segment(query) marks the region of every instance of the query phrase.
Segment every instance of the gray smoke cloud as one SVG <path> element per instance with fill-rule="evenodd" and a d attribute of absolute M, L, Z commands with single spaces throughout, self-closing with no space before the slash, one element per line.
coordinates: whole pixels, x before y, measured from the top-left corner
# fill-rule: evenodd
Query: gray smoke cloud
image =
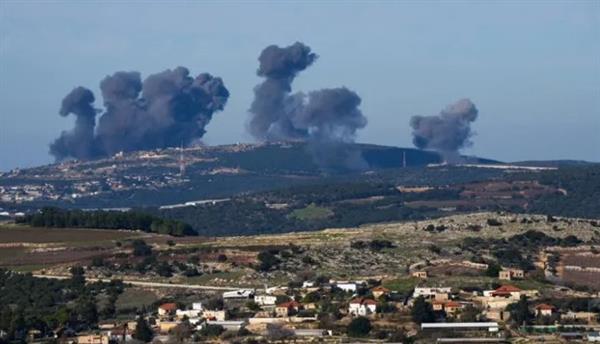
<path fill-rule="evenodd" d="M 367 121 L 359 108 L 361 101 L 360 97 L 354 92 L 344 87 L 312 91 L 306 94 L 300 92 L 292 94 L 292 84 L 298 73 L 306 69 L 317 60 L 317 56 L 307 45 L 297 42 L 292 45 L 284 48 L 273 45 L 269 46 L 263 50 L 259 57 L 259 67 L 256 74 L 266 79 L 254 88 L 255 97 L 250 109 L 251 117 L 249 125 L 249 131 L 255 138 L 265 141 L 273 141 L 286 140 L 349 142 L 353 141 L 357 130 L 366 127 Z"/>
<path fill-rule="evenodd" d="M 413 130 L 413 142 L 415 146 L 421 149 L 430 149 L 440 152 L 446 159 L 446 161 L 451 162 L 459 157 L 458 151 L 462 148 L 472 145 L 470 139 L 473 134 L 470 125 L 477 119 L 478 111 L 474 104 L 468 99 L 462 99 L 453 104 L 449 105 L 436 116 L 413 116 L 409 122 Z"/>
<path fill-rule="evenodd" d="M 50 146 L 50 153 L 56 157 L 75 156 L 85 159 L 93 158 L 96 154 L 96 148 L 94 142 L 94 133 L 96 110 L 93 106 L 95 99 L 92 91 L 83 87 L 77 87 L 70 92 L 63 100 L 59 112 L 61 116 L 67 116 L 72 113 L 76 118 L 74 128 L 70 131 L 63 131 L 60 136 Z"/>
<path fill-rule="evenodd" d="M 75 129 L 70 132 L 64 132 L 51 146 L 50 152 L 58 160 L 70 158 L 86 159 L 110 155 L 123 151 L 130 151 L 188 145 L 205 134 L 205 128 L 215 112 L 223 110 L 229 96 L 229 92 L 221 79 L 205 73 L 192 77 L 185 67 L 178 67 L 173 70 L 168 70 L 148 76 L 142 83 L 140 72 L 118 72 L 104 78 L 100 84 L 105 110 L 99 118 L 97 128 L 95 124 L 96 111 L 93 107 L 94 97 L 91 91 L 80 87 L 71 92 L 63 101 L 62 116 L 73 112 L 77 117 Z"/>

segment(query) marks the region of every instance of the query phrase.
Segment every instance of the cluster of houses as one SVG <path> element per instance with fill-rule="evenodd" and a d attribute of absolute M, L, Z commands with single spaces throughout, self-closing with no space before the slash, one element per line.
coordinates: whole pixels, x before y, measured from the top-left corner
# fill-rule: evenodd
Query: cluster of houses
<path fill-rule="evenodd" d="M 259 293 L 252 289 L 246 289 L 224 292 L 221 296 L 223 300 L 223 309 L 209 309 L 208 303 L 194 302 L 185 306 L 170 302 L 159 305 L 155 311 L 148 315 L 149 321 L 157 335 L 167 337 L 177 326 L 185 321 L 198 331 L 209 325 L 220 325 L 224 330 L 237 331 L 244 328 L 253 333 L 263 333 L 271 323 L 286 327 L 298 336 L 322 336 L 332 333 L 319 329 L 317 318 L 320 306 L 318 302 L 307 301 L 306 295 L 313 292 L 326 293 L 336 288 L 345 292 L 348 298 L 338 303 L 340 314 L 349 318 L 361 316 L 369 317 L 374 323 L 384 318 L 379 307 L 383 301 L 390 304 L 400 312 L 408 312 L 417 298 L 422 298 L 429 303 L 438 317 L 435 323 L 422 323 L 420 330 L 424 333 L 451 329 L 455 331 L 476 330 L 486 333 L 498 333 L 502 324 L 511 318 L 507 306 L 518 301 L 525 295 L 534 302 L 536 315 L 542 317 L 554 316 L 561 320 L 591 324 L 596 324 L 598 314 L 593 313 L 568 311 L 560 313 L 554 306 L 543 302 L 535 303 L 539 295 L 538 290 L 524 290 L 510 284 L 506 284 L 494 289 L 477 292 L 457 291 L 449 287 L 415 287 L 411 295 L 403 297 L 394 297 L 394 292 L 380 285 L 368 287 L 365 281 L 331 281 L 319 284 L 307 280 L 300 288 L 278 287 L 267 288 Z M 128 339 L 135 328 L 135 321 L 124 325 L 107 328 L 101 333 L 81 337 L 78 343 L 95 344 L 103 344 L 108 340 Z M 467 307 L 475 310 L 476 318 L 462 319 Z M 230 310 L 244 308 L 243 316 L 232 316 Z M 512 271 L 505 276 L 512 279 L 520 278 L 520 273 Z"/>

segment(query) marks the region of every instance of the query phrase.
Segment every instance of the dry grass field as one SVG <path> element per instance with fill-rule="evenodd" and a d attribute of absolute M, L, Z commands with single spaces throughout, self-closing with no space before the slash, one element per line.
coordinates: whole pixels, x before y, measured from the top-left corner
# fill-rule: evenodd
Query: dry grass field
<path fill-rule="evenodd" d="M 0 266 L 29 270 L 39 269 L 65 271 L 66 267 L 76 264 L 87 265 L 94 256 L 110 258 L 119 252 L 124 253 L 123 248 L 117 248 L 115 243 L 141 237 L 158 252 L 166 252 L 159 259 L 186 262 L 191 255 L 197 256 L 206 269 L 202 276 L 190 278 L 175 276 L 168 278 L 141 275 L 132 277 L 164 282 L 234 286 L 261 286 L 265 284 L 284 284 L 302 275 L 308 276 L 325 275 L 341 279 L 381 278 L 390 281 L 408 279 L 409 267 L 421 264 L 431 270 L 432 277 L 429 283 L 449 283 L 488 284 L 494 281 L 483 278 L 481 272 L 473 271 L 442 265 L 438 267 L 433 262 L 446 259 L 455 262 L 473 259 L 472 253 L 463 252 L 461 246 L 466 237 L 503 239 L 531 230 L 541 231 L 550 236 L 563 238 L 573 234 L 583 241 L 600 240 L 600 230 L 584 220 L 559 218 L 550 222 L 545 216 L 488 213 L 484 212 L 450 216 L 427 221 L 376 224 L 353 228 L 328 229 L 314 232 L 300 232 L 284 234 L 210 238 L 195 237 L 177 238 L 137 232 L 69 229 L 35 229 L 13 226 L 0 227 Z M 252 267 L 259 252 L 275 248 L 290 251 L 295 247 L 300 248 L 299 252 L 287 256 L 275 270 L 267 273 L 255 271 Z M 352 248 L 351 244 L 360 241 L 369 242 L 376 239 L 390 241 L 393 247 L 376 250 Z M 500 222 L 501 226 L 490 226 L 487 219 L 494 219 Z M 227 255 L 227 262 L 218 262 L 218 255 Z M 176 246 L 170 246 L 168 241 L 173 241 Z M 118 276 L 125 279 L 133 276 Z"/>

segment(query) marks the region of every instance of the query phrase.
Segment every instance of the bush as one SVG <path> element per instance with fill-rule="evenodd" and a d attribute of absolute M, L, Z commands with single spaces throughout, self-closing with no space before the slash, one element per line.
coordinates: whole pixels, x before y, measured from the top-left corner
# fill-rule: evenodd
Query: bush
<path fill-rule="evenodd" d="M 371 323 L 369 319 L 365 317 L 358 317 L 353 319 L 350 323 L 347 328 L 347 333 L 349 337 L 366 337 L 370 332 L 372 328 Z"/>
<path fill-rule="evenodd" d="M 205 326 L 199 331 L 200 335 L 207 337 L 217 337 L 221 335 L 226 330 L 222 327 L 223 326 L 210 324 Z"/>

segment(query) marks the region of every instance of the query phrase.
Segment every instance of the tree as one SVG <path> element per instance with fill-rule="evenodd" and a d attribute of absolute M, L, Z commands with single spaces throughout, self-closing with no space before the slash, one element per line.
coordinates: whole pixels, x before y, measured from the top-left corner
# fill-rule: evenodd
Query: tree
<path fill-rule="evenodd" d="M 139 315 L 137 321 L 135 331 L 133 335 L 132 336 L 133 338 L 141 341 L 146 343 L 152 341 L 154 335 L 152 330 L 145 318 L 144 319 L 143 315 Z"/>
<path fill-rule="evenodd" d="M 353 319 L 350 323 L 347 328 L 347 332 L 348 336 L 353 337 L 363 337 L 367 336 L 370 332 L 372 328 L 371 323 L 369 319 L 365 317 L 358 317 Z"/>
<path fill-rule="evenodd" d="M 464 322 L 474 322 L 478 320 L 479 310 L 472 305 L 473 304 L 468 304 L 460 313 L 460 320 Z"/>
<path fill-rule="evenodd" d="M 274 266 L 280 263 L 280 261 L 272 252 L 268 251 L 263 251 L 259 253 L 257 257 L 260 262 L 260 264 L 258 268 L 260 271 L 268 271 Z"/>
<path fill-rule="evenodd" d="M 415 323 L 420 324 L 424 322 L 433 322 L 435 319 L 435 315 L 432 308 L 431 304 L 427 303 L 423 297 L 424 296 L 420 296 L 415 299 L 411 312 L 412 318 Z"/>
<path fill-rule="evenodd" d="M 512 321 L 517 325 L 526 324 L 530 323 L 533 318 L 534 320 L 534 314 L 530 311 L 528 298 L 526 296 L 522 296 L 518 302 L 508 305 L 507 309 L 510 313 Z"/>
<path fill-rule="evenodd" d="M 84 269 L 80 266 L 72 266 L 70 270 L 72 276 L 71 279 L 71 284 L 74 289 L 79 291 L 83 289 L 85 286 L 85 282 Z"/>
<path fill-rule="evenodd" d="M 210 324 L 203 327 L 200 332 L 201 335 L 207 337 L 217 337 L 221 335 L 225 330 L 222 326 L 218 325 L 212 325 Z"/>
<path fill-rule="evenodd" d="M 82 295 L 76 304 L 75 312 L 78 316 L 78 320 L 85 324 L 90 325 L 97 323 L 98 319 L 98 313 L 96 305 L 96 301 L 94 297 L 90 295 Z"/>
<path fill-rule="evenodd" d="M 273 323 L 275 324 L 267 324 L 266 331 L 267 329 L 267 338 L 271 341 L 279 341 L 294 336 L 294 331 L 280 324 Z"/>
<path fill-rule="evenodd" d="M 175 338 L 178 343 L 182 343 L 187 339 L 191 337 L 193 330 L 193 329 L 190 323 L 186 320 L 181 323 L 174 328 L 173 333 L 173 334 Z"/>
<path fill-rule="evenodd" d="M 488 267 L 485 272 L 485 275 L 491 277 L 498 277 L 498 275 L 501 269 L 500 265 L 496 264 L 498 263 L 491 262 L 489 264 L 488 262 Z"/>
<path fill-rule="evenodd" d="M 132 242 L 133 251 L 133 255 L 136 256 L 149 256 L 152 254 L 152 250 L 150 246 L 147 245 L 144 240 L 138 239 L 137 239 Z"/>

